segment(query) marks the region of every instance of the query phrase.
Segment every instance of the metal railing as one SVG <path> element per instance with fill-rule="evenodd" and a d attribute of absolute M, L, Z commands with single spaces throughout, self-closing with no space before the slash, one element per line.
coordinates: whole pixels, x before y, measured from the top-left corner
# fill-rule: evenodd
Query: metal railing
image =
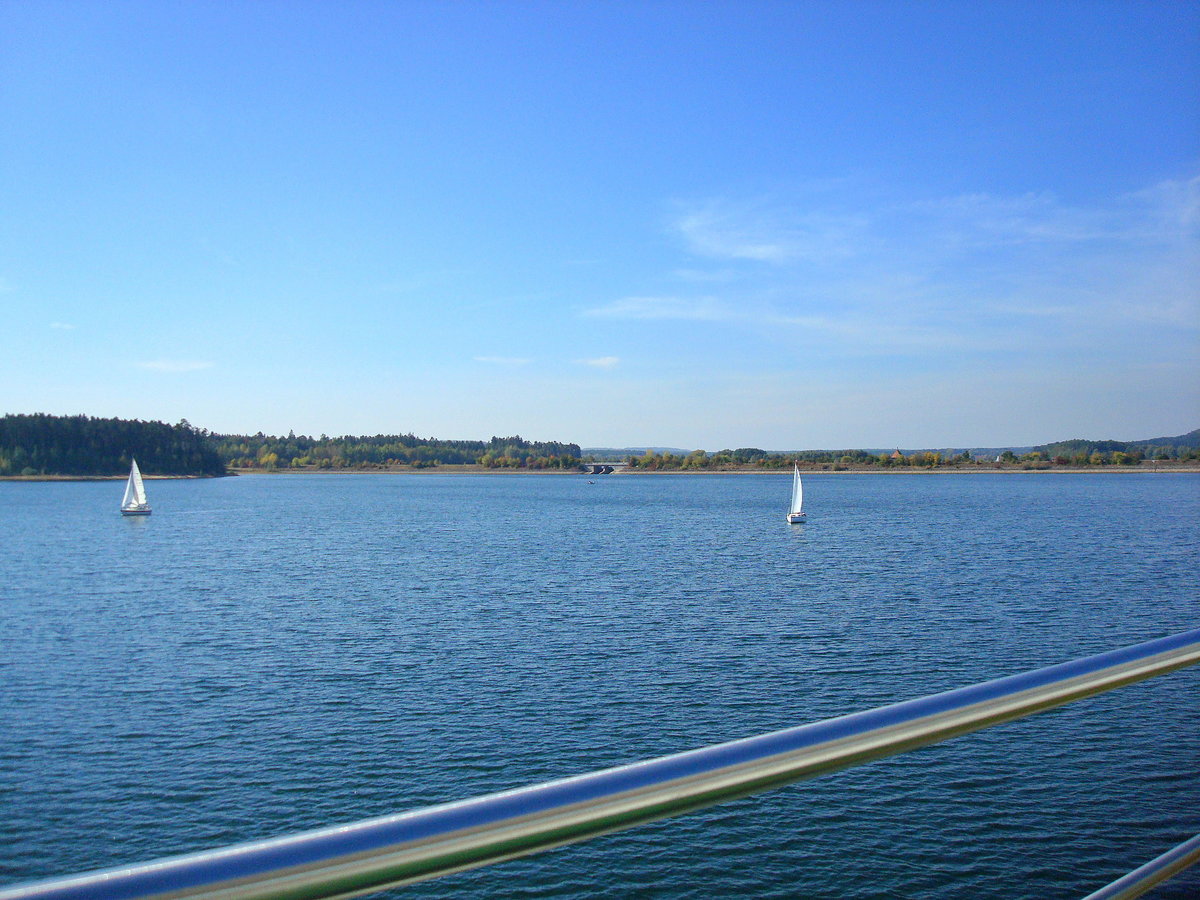
<path fill-rule="evenodd" d="M 1177 874 L 1200 860 L 1200 835 L 1195 836 L 1100 890 L 1088 895 L 1084 900 L 1128 900 L 1139 896 L 1158 884 Z"/>
<path fill-rule="evenodd" d="M 1018 718 L 1200 662 L 1200 628 L 1188 632 L 1025 673 L 841 717 L 624 766 L 477 798 L 315 831 L 71 877 L 0 889 L 0 900 L 132 900 L 136 898 L 261 898 L 270 900 L 345 897 L 422 880 L 506 860 L 689 811 L 905 751 Z M 1180 856 L 1196 861 L 1190 850 L 1176 849 L 1146 866 L 1158 880 L 1178 870 Z M 1137 896 L 1125 893 L 1095 896 Z"/>

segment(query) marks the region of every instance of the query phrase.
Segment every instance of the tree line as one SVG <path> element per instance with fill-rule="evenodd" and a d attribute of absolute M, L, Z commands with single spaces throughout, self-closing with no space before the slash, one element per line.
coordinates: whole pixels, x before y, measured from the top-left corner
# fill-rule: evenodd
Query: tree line
<path fill-rule="evenodd" d="M 1054 460 L 1067 460 L 1076 465 L 1093 465 L 1148 460 L 1155 461 L 1188 460 L 1200 459 L 1200 428 L 1179 437 L 1140 442 L 1069 440 L 1035 447 L 1032 452 L 1040 453 L 1042 458 Z"/>
<path fill-rule="evenodd" d="M 0 475 L 26 475 L 113 476 L 127 474 L 135 457 L 141 471 L 148 475 L 223 475 L 227 469 L 205 432 L 195 429 L 185 419 L 176 425 L 147 421 L 98 418 L 82 415 L 61 417 L 44 414 L 9 414 L 0 418 Z"/>
<path fill-rule="evenodd" d="M 765 470 L 791 469 L 794 464 L 803 469 L 845 470 L 852 468 L 913 468 L 1015 466 L 1030 469 L 1048 469 L 1059 467 L 1137 466 L 1145 462 L 1173 462 L 1200 461 L 1200 447 L 1186 443 L 1172 444 L 1141 444 L 1113 441 L 1069 441 L 1035 448 L 1021 454 L 1010 450 L 978 458 L 968 450 L 927 451 L 874 453 L 863 450 L 772 452 L 754 448 L 742 448 L 711 453 L 698 449 L 687 454 L 649 451 L 628 457 L 625 462 L 631 469 L 645 471 L 675 471 L 755 468 Z"/>
<path fill-rule="evenodd" d="M 235 468 L 304 469 L 386 468 L 401 465 L 422 468 L 443 465 L 480 465 L 491 468 L 569 469 L 579 465 L 581 453 L 579 445 L 571 443 L 527 441 L 519 436 L 493 437 L 488 441 L 446 440 L 418 437 L 413 434 L 329 437 L 323 434 L 316 438 L 290 433 L 285 437 L 268 436 L 261 433 L 253 435 L 212 435 L 215 448 L 228 465 Z"/>
<path fill-rule="evenodd" d="M 752 468 L 767 470 L 791 469 L 795 463 L 803 469 L 825 469 L 842 470 L 853 467 L 935 466 L 971 462 L 969 453 L 953 455 L 938 452 L 920 451 L 907 455 L 895 454 L 875 454 L 862 450 L 777 452 L 751 448 L 742 448 L 735 450 L 722 450 L 714 453 L 698 450 L 685 454 L 649 451 L 640 456 L 629 456 L 625 462 L 631 469 L 645 471 L 671 471 L 739 469 Z"/>
<path fill-rule="evenodd" d="M 11 414 L 0 417 L 0 475 L 53 475 L 108 476 L 125 474 L 134 456 L 145 475 L 222 475 L 227 468 L 296 469 L 364 469 L 400 466 L 479 465 L 487 468 L 574 469 L 583 462 L 579 444 L 529 441 L 519 436 L 493 437 L 488 441 L 444 440 L 412 434 L 332 437 L 247 435 L 217 434 L 191 426 L 186 419 L 173 426 L 160 422 L 39 414 Z M 1010 450 L 976 459 L 969 450 L 872 452 L 863 450 L 773 452 L 757 448 L 681 453 L 647 451 L 627 458 L 628 467 L 642 471 L 713 470 L 737 468 L 784 469 L 796 464 L 808 469 L 828 469 L 1016 465 L 1032 469 L 1060 467 L 1135 466 L 1147 462 L 1200 461 L 1200 429 L 1178 437 L 1139 442 L 1069 440 L 1035 447 L 1022 453 Z"/>
<path fill-rule="evenodd" d="M 569 469 L 579 466 L 581 451 L 576 443 L 528 441 L 519 436 L 493 437 L 488 441 L 460 441 L 418 437 L 412 434 L 332 437 L 245 435 L 216 434 L 192 426 L 186 419 L 175 425 L 148 421 L 40 414 L 9 414 L 0 419 L 0 476 L 23 475 L 112 476 L 128 473 L 133 457 L 146 475 L 225 475 L 229 468 L 298 469 L 384 468 L 399 465 L 421 468 L 442 465 L 481 465 L 488 468 Z"/>

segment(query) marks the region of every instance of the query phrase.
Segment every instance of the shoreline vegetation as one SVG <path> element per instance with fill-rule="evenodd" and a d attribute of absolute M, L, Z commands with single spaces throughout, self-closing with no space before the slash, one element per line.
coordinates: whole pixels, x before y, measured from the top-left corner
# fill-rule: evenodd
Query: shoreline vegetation
<path fill-rule="evenodd" d="M 1075 467 L 1069 466 L 1053 467 L 1011 466 L 1001 463 L 981 463 L 968 466 L 908 467 L 881 468 L 877 466 L 836 466 L 818 463 L 806 467 L 800 463 L 800 474 L 819 473 L 861 475 L 876 473 L 901 475 L 944 474 L 969 474 L 1044 472 L 1077 475 L 1134 473 L 1200 473 L 1200 461 L 1171 464 L 1144 461 L 1135 466 Z M 308 474 L 387 475 L 422 474 L 467 475 L 496 474 L 527 475 L 587 475 L 591 478 L 607 478 L 607 476 L 593 475 L 582 469 L 499 469 L 480 466 L 431 466 L 416 468 L 409 466 L 327 469 L 264 469 L 260 468 L 230 469 L 232 475 L 301 475 Z M 733 466 L 722 468 L 682 469 L 645 469 L 626 467 L 618 469 L 613 474 L 682 475 L 758 475 L 787 474 L 787 469 Z"/>
<path fill-rule="evenodd" d="M 1178 436 L 1132 442 L 1071 440 L 1019 449 L 772 451 L 750 448 L 712 452 L 659 450 L 584 451 L 575 443 L 528 441 L 518 435 L 477 441 L 424 438 L 412 434 L 328 437 L 217 434 L 192 426 L 186 419 L 174 426 L 159 422 L 38 414 L 10 414 L 0 417 L 0 481 L 105 480 L 124 479 L 134 456 L 146 478 L 216 477 L 241 474 L 328 473 L 406 473 L 427 471 L 464 474 L 486 472 L 588 474 L 595 463 L 607 463 L 627 472 L 698 474 L 711 472 L 762 473 L 790 471 L 795 464 L 805 473 L 919 472 L 956 473 L 1046 471 L 1068 473 L 1121 472 L 1200 472 L 1200 429 Z"/>
<path fill-rule="evenodd" d="M 856 475 L 861 474 L 920 475 L 931 474 L 1020 474 L 1033 472 L 1070 475 L 1131 474 L 1200 474 L 1200 460 L 1164 462 L 1143 461 L 1135 465 L 1089 467 L 991 463 L 913 467 L 839 466 L 828 464 L 799 464 L 802 474 Z M 261 467 L 231 468 L 223 475 L 144 475 L 145 480 L 181 480 L 215 478 L 231 476 L 279 476 L 317 474 L 350 476 L 371 474 L 382 475 L 442 474 L 461 475 L 497 474 L 516 476 L 529 475 L 609 477 L 592 475 L 582 468 L 560 469 L 499 468 L 470 464 L 451 464 L 431 466 L 398 465 L 325 469 L 314 467 L 265 468 Z M 612 475 L 641 474 L 665 476 L 680 475 L 738 474 L 747 475 L 786 474 L 786 469 L 733 466 L 724 468 L 660 469 L 651 470 L 625 467 L 615 471 Z M 83 476 L 60 474 L 0 475 L 0 482 L 99 482 L 124 481 L 128 475 Z"/>

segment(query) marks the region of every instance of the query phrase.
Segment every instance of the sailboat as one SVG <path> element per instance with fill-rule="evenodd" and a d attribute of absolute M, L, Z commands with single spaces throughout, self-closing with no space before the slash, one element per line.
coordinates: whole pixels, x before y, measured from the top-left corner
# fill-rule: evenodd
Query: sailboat
<path fill-rule="evenodd" d="M 793 484 L 790 508 L 786 518 L 789 523 L 793 524 L 803 522 L 805 518 L 805 514 L 803 511 L 803 490 L 801 478 L 797 464 L 795 464 Z"/>
<path fill-rule="evenodd" d="M 131 463 L 131 468 L 120 510 L 124 516 L 151 515 L 151 508 L 148 503 L 141 475 L 135 459 Z"/>

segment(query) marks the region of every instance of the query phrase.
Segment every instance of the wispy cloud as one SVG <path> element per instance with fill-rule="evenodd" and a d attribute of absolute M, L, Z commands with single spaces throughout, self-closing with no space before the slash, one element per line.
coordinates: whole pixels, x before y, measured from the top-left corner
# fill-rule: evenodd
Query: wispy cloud
<path fill-rule="evenodd" d="M 1159 221 L 1167 228 L 1193 234 L 1200 225 L 1200 175 L 1184 181 L 1172 180 L 1161 182 L 1147 189 L 1130 194 L 1127 199 L 1134 204 L 1141 205 L 1157 212 Z"/>
<path fill-rule="evenodd" d="M 1000 247 L 1021 245 L 1062 247 L 1073 245 L 1150 243 L 1176 240 L 1197 225 L 1198 178 L 1183 182 L 1167 182 L 1090 206 L 1065 204 L 1052 194 L 1045 193 L 1003 197 L 984 193 L 970 194 L 915 202 L 895 210 L 895 215 L 910 217 L 931 235 L 954 246 Z"/>
<path fill-rule="evenodd" d="M 803 209 L 770 201 L 733 201 L 726 199 L 710 199 L 683 209 L 672 222 L 673 229 L 684 239 L 691 253 L 717 259 L 754 261 L 780 265 L 803 260 L 821 262 L 850 255 L 862 244 L 869 221 L 860 214 L 849 214 L 835 210 Z"/>
<path fill-rule="evenodd" d="M 690 253 L 717 258 L 749 260 L 780 265 L 801 262 L 854 262 L 903 253 L 921 258 L 934 248 L 947 253 L 963 248 L 1077 244 L 1194 241 L 1200 221 L 1200 178 L 1164 181 L 1144 189 L 1087 205 L 1065 203 L 1050 192 L 1034 192 L 1007 196 L 981 192 L 901 201 L 865 196 L 835 200 L 825 195 L 740 201 L 732 198 L 710 198 L 677 205 L 672 227 Z"/>
<path fill-rule="evenodd" d="M 672 224 L 685 252 L 723 261 L 722 279 L 701 284 L 695 268 L 680 266 L 667 273 L 674 281 L 704 290 L 705 296 L 627 297 L 587 311 L 587 315 L 630 320 L 704 320 L 780 332 L 780 341 L 798 330 L 823 335 L 850 354 L 867 349 L 925 352 L 939 345 L 988 350 L 1074 341 L 1081 349 L 1102 335 L 1113 339 L 1122 327 L 1177 328 L 1195 333 L 1200 323 L 1200 176 L 1087 203 L 1068 203 L 1046 191 L 1004 196 L 986 193 L 898 199 L 896 193 L 842 183 L 837 190 L 748 200 L 714 197 L 676 206 Z"/>
<path fill-rule="evenodd" d="M 597 317 L 624 319 L 683 319 L 716 321 L 728 318 L 730 314 L 717 299 L 709 297 L 690 298 L 645 296 L 622 298 L 604 306 L 585 311 L 585 315 Z"/>
<path fill-rule="evenodd" d="M 522 366 L 527 365 L 533 361 L 531 358 L 517 357 L 489 356 L 474 356 L 474 361 L 487 364 L 506 366 Z"/>
<path fill-rule="evenodd" d="M 207 361 L 177 360 L 161 359 L 137 363 L 140 368 L 152 371 L 167 373 L 184 373 L 202 370 L 213 367 L 214 363 Z"/>
<path fill-rule="evenodd" d="M 50 328 L 57 330 L 73 330 L 76 326 L 73 324 L 55 321 L 55 322 L 50 323 Z"/>
<path fill-rule="evenodd" d="M 618 365 L 621 360 L 615 356 L 607 356 L 596 358 L 576 360 L 576 363 L 598 368 L 610 369 Z"/>
<path fill-rule="evenodd" d="M 736 280 L 738 274 L 731 269 L 725 268 L 713 270 L 707 270 L 691 268 L 680 268 L 673 271 L 672 276 L 682 282 L 697 283 L 726 283 Z"/>

